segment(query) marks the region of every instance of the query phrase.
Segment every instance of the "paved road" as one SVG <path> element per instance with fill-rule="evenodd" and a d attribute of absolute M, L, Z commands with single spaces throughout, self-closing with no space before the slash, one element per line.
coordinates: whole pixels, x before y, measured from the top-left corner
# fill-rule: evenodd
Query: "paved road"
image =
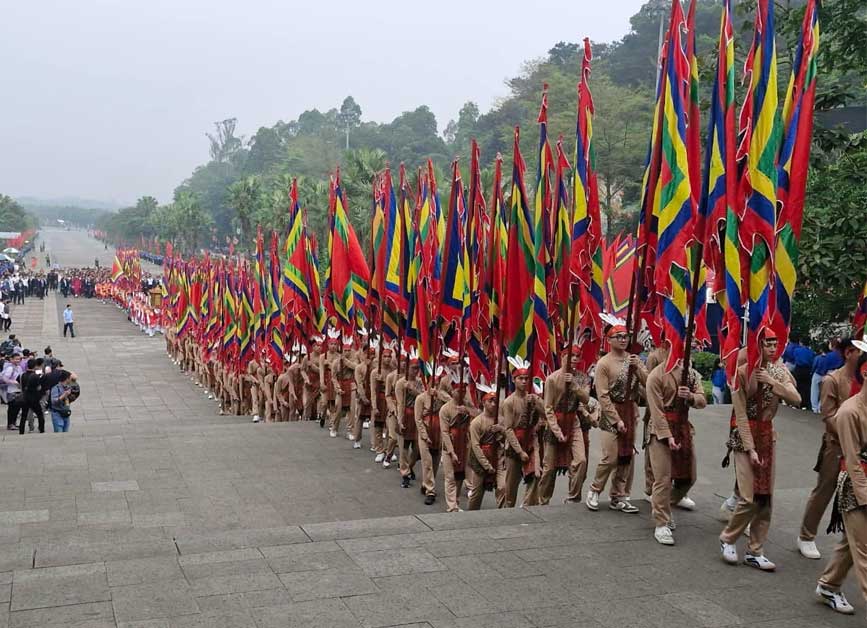
<path fill-rule="evenodd" d="M 372 465 L 367 451 L 353 451 L 344 439 L 329 439 L 315 424 L 251 424 L 244 418 L 216 416 L 212 402 L 167 360 L 161 339 L 141 336 L 117 308 L 92 300 L 74 299 L 79 336 L 62 340 L 56 297 L 15 307 L 13 328 L 30 347 L 51 344 L 59 357 L 80 376 L 83 392 L 73 411 L 71 433 L 0 436 L 0 593 L 0 626 L 55 626 L 151 628 L 222 626 L 234 628 L 291 626 L 542 627 L 725 627 L 749 624 L 770 628 L 823 628 L 863 625 L 864 605 L 851 581 L 845 591 L 858 609 L 857 619 L 838 616 L 811 600 L 815 579 L 824 561 L 805 561 L 792 549 L 801 508 L 810 483 L 822 426 L 812 415 L 787 410 L 779 419 L 778 489 L 768 554 L 780 567 L 775 575 L 724 565 L 718 560 L 716 508 L 733 483 L 731 472 L 719 467 L 729 408 L 711 408 L 695 416 L 700 479 L 693 493 L 698 511 L 678 514 L 677 547 L 664 549 L 653 541 L 648 504 L 639 501 L 643 478 L 637 473 L 635 496 L 642 514 L 590 513 L 581 505 L 443 514 L 441 502 L 425 508 L 417 491 L 399 489 L 397 472 Z M 87 264 L 103 249 L 81 232 L 47 233 L 51 252 L 61 263 Z M 819 547 L 827 553 L 833 541 L 822 534 Z"/>

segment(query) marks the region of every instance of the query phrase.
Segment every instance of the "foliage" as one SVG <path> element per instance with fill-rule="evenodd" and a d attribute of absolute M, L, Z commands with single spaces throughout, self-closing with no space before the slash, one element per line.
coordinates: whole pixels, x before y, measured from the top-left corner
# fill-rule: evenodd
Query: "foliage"
<path fill-rule="evenodd" d="M 864 219 L 864 203 L 867 198 L 867 136 L 862 134 L 851 139 L 836 161 L 812 168 L 809 174 L 803 227 L 798 264 L 799 274 L 793 308 L 793 330 L 806 335 L 824 329 L 822 336 L 828 336 L 828 328 L 844 322 L 855 306 L 859 292 L 865 282 L 864 271 L 867 266 L 867 223 Z"/>
<path fill-rule="evenodd" d="M 121 209 L 116 213 L 105 213 L 96 220 L 96 227 L 105 232 L 110 239 L 119 243 L 136 244 L 142 236 L 151 238 L 157 231 L 151 220 L 151 216 L 157 209 L 158 204 L 156 199 L 151 196 L 140 197 L 135 206 Z"/>
<path fill-rule="evenodd" d="M 719 360 L 719 355 L 709 352 L 699 351 L 691 353 L 691 357 L 693 364 L 693 368 L 700 373 L 704 381 L 709 381 L 712 374 L 713 368 L 717 360 Z"/>
<path fill-rule="evenodd" d="M 27 213 L 21 205 L 12 198 L 8 196 L 0 194 L 0 231 L 24 231 L 37 225 L 37 219 L 32 215 Z"/>

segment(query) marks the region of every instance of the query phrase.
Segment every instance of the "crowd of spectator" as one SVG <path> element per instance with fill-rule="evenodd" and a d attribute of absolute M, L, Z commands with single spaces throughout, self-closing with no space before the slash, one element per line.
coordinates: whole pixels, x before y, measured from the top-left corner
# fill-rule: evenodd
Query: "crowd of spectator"
<path fill-rule="evenodd" d="M 79 396 L 80 388 L 75 374 L 65 368 L 61 360 L 55 357 L 50 346 L 44 347 L 41 357 L 37 351 L 24 348 L 14 333 L 0 344 L 0 403 L 7 405 L 7 430 L 16 430 L 23 435 L 28 427 L 31 434 L 38 427 L 40 434 L 45 432 L 45 414 L 50 415 L 53 432 L 68 432 L 70 427 L 71 405 Z"/>
<path fill-rule="evenodd" d="M 808 340 L 796 334 L 792 334 L 782 356 L 783 361 L 794 377 L 802 401 L 801 408 L 815 413 L 819 413 L 821 383 L 824 377 L 833 371 L 843 366 L 843 358 L 838 348 L 839 339 L 832 339 L 821 346 L 817 352 L 809 346 Z"/>

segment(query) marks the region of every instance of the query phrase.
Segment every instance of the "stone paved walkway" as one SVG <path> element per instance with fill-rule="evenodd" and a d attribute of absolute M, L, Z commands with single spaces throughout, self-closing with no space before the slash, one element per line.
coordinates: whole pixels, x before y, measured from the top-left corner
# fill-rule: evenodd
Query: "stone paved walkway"
<path fill-rule="evenodd" d="M 229 628 L 401 626 L 428 627 L 702 627 L 825 628 L 863 625 L 864 605 L 852 581 L 845 590 L 860 613 L 854 619 L 836 615 L 811 599 L 816 576 L 825 562 L 800 559 L 793 547 L 803 501 L 814 478 L 812 467 L 822 428 L 811 415 L 787 410 L 779 419 L 778 493 L 768 555 L 780 565 L 776 575 L 724 564 L 718 559 L 716 511 L 721 498 L 732 486 L 732 472 L 719 468 L 728 408 L 711 408 L 695 417 L 701 479 L 694 490 L 697 512 L 677 514 L 676 548 L 664 548 L 653 542 L 648 503 L 639 500 L 644 477 L 637 472 L 634 494 L 641 515 L 588 511 L 581 505 L 446 514 L 440 502 L 425 508 L 416 489 L 400 490 L 397 472 L 373 465 L 367 451 L 354 451 L 344 439 L 331 439 L 315 424 L 251 424 L 243 417 L 217 417 L 213 403 L 166 359 L 162 338 L 147 338 L 134 329 L 117 308 L 90 300 L 73 300 L 78 338 L 64 340 L 59 335 L 62 304 L 54 296 L 15 307 L 13 330 L 31 347 L 51 344 L 57 356 L 80 375 L 83 397 L 75 404 L 70 434 L 4 434 L 0 443 L 0 627 L 59 626 L 149 628 L 225 627 Z M 85 264 L 103 249 L 81 232 L 51 231 L 44 236 L 60 263 Z M 821 534 L 820 549 L 829 553 L 833 539 Z"/>

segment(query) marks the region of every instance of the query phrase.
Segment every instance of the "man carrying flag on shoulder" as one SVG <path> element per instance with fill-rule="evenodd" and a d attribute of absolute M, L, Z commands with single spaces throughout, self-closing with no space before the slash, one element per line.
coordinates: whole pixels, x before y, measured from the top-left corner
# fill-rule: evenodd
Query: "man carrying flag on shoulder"
<path fill-rule="evenodd" d="M 544 405 L 539 397 L 531 392 L 530 363 L 510 356 L 508 360 L 514 368 L 512 375 L 515 385 L 515 391 L 508 396 L 501 405 L 502 423 L 505 433 L 505 446 L 500 468 L 498 508 L 511 508 L 516 505 L 519 484 L 523 478 L 527 485 L 525 497 L 531 495 L 541 469 L 537 427 L 545 412 Z"/>
<path fill-rule="evenodd" d="M 587 460 L 585 454 L 584 439 L 579 421 L 580 406 L 589 402 L 589 387 L 585 386 L 588 381 L 585 375 L 577 371 L 582 350 L 576 345 L 563 352 L 561 368 L 551 373 L 545 380 L 544 399 L 547 428 L 540 483 L 540 504 L 545 506 L 549 503 L 554 491 L 556 476 L 560 474 L 568 474 L 569 486 L 566 502 L 577 502 L 581 500 L 582 482 L 586 475 Z"/>
<path fill-rule="evenodd" d="M 723 561 L 735 565 L 739 560 L 735 543 L 749 524 L 750 532 L 748 547 L 744 562 L 763 571 L 775 571 L 775 564 L 763 556 L 763 549 L 768 533 L 772 511 L 772 497 L 774 485 L 775 445 L 773 421 L 781 401 L 795 407 L 801 402 L 792 374 L 776 359 L 777 351 L 777 336 L 769 327 L 765 327 L 761 337 L 760 366 L 750 373 L 749 364 L 739 366 L 737 376 L 738 384 L 733 391 L 733 409 L 736 425 L 729 437 L 729 448 L 734 453 L 736 478 L 739 495 L 737 504 L 728 524 L 719 536 Z"/>
<path fill-rule="evenodd" d="M 599 426 L 603 433 L 601 438 L 602 456 L 597 466 L 595 478 L 588 493 L 586 507 L 594 512 L 599 509 L 599 497 L 612 473 L 610 509 L 632 514 L 639 512 L 638 508 L 629 501 L 634 473 L 635 432 L 638 409 L 637 403 L 648 374 L 638 355 L 628 353 L 629 333 L 624 325 L 612 325 L 606 333 L 610 346 L 610 351 L 598 361 L 595 373 L 595 388 L 600 407 Z"/>
<path fill-rule="evenodd" d="M 674 545 L 673 533 L 674 523 L 670 508 L 686 496 L 696 479 L 696 467 L 692 429 L 687 413 L 689 408 L 701 409 L 707 405 L 699 373 L 690 367 L 686 386 L 682 385 L 683 366 L 679 364 L 667 373 L 665 361 L 654 367 L 648 375 L 646 385 L 648 406 L 650 411 L 646 452 L 653 474 L 651 501 L 655 525 L 654 538 L 663 545 Z"/>

